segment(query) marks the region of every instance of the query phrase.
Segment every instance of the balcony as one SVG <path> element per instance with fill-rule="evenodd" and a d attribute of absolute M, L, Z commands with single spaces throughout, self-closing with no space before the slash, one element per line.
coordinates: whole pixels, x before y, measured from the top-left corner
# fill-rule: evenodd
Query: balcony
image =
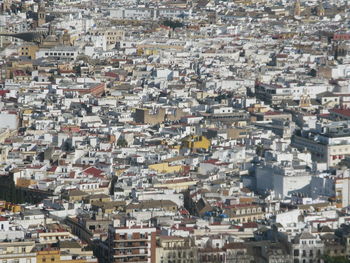
<path fill-rule="evenodd" d="M 126 262 L 131 263 L 148 263 L 148 260 L 146 259 L 138 259 L 134 258 L 136 259 L 132 259 L 132 261 L 129 259 L 125 261 L 121 260 L 117 260 L 119 259 L 112 261 L 115 263 L 122 263 Z"/>
<path fill-rule="evenodd" d="M 125 242 L 123 243 L 116 243 L 114 247 L 115 249 L 119 249 L 134 248 L 147 248 L 149 243 L 147 242 Z"/>
<path fill-rule="evenodd" d="M 126 263 L 127 262 L 135 261 L 135 258 L 138 257 L 146 257 L 149 255 L 145 254 L 128 254 L 122 255 L 124 254 L 120 254 L 118 255 L 114 255 L 113 258 L 118 259 L 127 259 Z M 147 259 L 143 259 L 143 261 L 147 261 Z"/>
<path fill-rule="evenodd" d="M 133 239 L 134 238 L 127 239 L 119 237 L 121 238 L 117 239 L 114 239 L 114 242 L 142 242 L 140 241 L 146 242 L 151 240 L 147 238 L 143 238 Z"/>
<path fill-rule="evenodd" d="M 146 253 L 134 252 L 136 253 L 129 252 L 124 254 L 120 253 L 116 253 L 114 254 L 114 258 L 123 258 L 138 257 L 147 257 L 148 255 L 148 253 L 144 252 Z"/>

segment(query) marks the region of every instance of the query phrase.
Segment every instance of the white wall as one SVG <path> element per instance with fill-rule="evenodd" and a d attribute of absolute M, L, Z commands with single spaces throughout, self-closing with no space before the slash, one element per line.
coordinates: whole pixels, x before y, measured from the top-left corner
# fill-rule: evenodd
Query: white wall
<path fill-rule="evenodd" d="M 273 179 L 274 188 L 276 195 L 281 195 L 279 196 L 284 197 L 290 195 L 295 192 L 300 192 L 308 195 L 310 194 L 310 190 L 309 185 L 311 181 L 311 175 L 297 176 L 291 176 L 275 175 Z"/>
<path fill-rule="evenodd" d="M 0 129 L 6 128 L 13 129 L 17 129 L 18 127 L 18 122 L 17 115 L 13 114 L 5 113 L 0 113 Z"/>

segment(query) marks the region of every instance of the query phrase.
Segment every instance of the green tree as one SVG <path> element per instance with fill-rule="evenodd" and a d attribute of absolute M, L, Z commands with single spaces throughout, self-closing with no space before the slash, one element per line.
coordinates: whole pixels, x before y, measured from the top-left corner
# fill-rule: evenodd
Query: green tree
<path fill-rule="evenodd" d="M 117 142 L 117 146 L 122 147 L 127 147 L 128 145 L 127 140 L 126 142 L 125 138 L 122 138 L 120 137 Z"/>
<path fill-rule="evenodd" d="M 349 261 L 345 256 L 332 256 L 326 255 L 322 257 L 324 258 L 323 259 L 325 263 L 350 263 L 350 259 Z"/>
<path fill-rule="evenodd" d="M 167 26 L 173 29 L 174 30 L 176 28 L 182 27 L 185 25 L 179 21 L 167 20 L 165 20 L 161 23 L 165 26 Z"/>

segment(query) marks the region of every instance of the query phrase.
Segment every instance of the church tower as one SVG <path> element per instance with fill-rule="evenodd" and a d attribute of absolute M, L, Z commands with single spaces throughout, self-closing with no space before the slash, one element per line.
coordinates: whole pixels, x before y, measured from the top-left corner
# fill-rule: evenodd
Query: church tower
<path fill-rule="evenodd" d="M 300 98 L 299 106 L 302 107 L 309 107 L 311 106 L 311 102 L 310 97 L 309 95 L 302 95 Z"/>
<path fill-rule="evenodd" d="M 2 11 L 5 12 L 9 10 L 11 10 L 12 0 L 4 0 L 3 3 L 2 7 Z"/>
<path fill-rule="evenodd" d="M 294 10 L 294 16 L 300 17 L 301 13 L 301 5 L 300 0 L 296 0 Z"/>
<path fill-rule="evenodd" d="M 325 10 L 323 6 L 322 2 L 320 2 L 318 7 L 317 8 L 317 16 L 319 17 L 323 17 L 325 14 Z"/>
<path fill-rule="evenodd" d="M 37 26 L 40 27 L 42 25 L 46 23 L 46 16 L 45 3 L 41 0 L 39 4 L 39 5 L 37 13 Z"/>

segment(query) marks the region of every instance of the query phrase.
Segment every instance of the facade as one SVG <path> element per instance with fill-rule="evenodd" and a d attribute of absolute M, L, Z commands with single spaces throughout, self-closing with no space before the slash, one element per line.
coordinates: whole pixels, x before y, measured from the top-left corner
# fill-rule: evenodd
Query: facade
<path fill-rule="evenodd" d="M 183 262 L 185 261 L 191 263 L 198 262 L 197 253 L 197 247 L 193 246 L 193 242 L 190 238 L 178 237 L 161 236 L 157 241 L 156 256 L 156 262 L 170 263 L 171 262 Z"/>
<path fill-rule="evenodd" d="M 318 129 L 315 133 L 307 132 L 299 135 L 299 134 L 294 135 L 292 139 L 292 143 L 295 147 L 300 148 L 305 148 L 311 152 L 314 160 L 321 162 L 325 162 L 329 167 L 333 167 L 341 161 L 346 155 L 350 153 L 349 139 L 348 128 L 348 124 L 347 120 L 342 122 L 335 122 L 328 125 L 322 128 L 322 131 Z"/>
<path fill-rule="evenodd" d="M 127 225 L 123 227 L 115 226 L 111 226 L 108 231 L 109 239 L 109 252 L 110 262 L 145 262 L 149 262 L 153 263 L 156 262 L 156 229 L 151 227 L 144 226 L 128 225 L 133 223 L 131 222 L 127 222 Z M 114 225 L 119 225 L 115 223 Z"/>
<path fill-rule="evenodd" d="M 239 205 L 235 205 L 224 207 L 224 214 L 228 216 L 233 221 L 241 223 L 254 222 L 264 217 L 263 211 L 261 207 L 255 205 L 245 204 L 241 204 Z"/>
<path fill-rule="evenodd" d="M 267 104 L 276 105 L 280 104 L 284 100 L 291 100 L 292 98 L 292 89 L 288 87 L 283 87 L 279 85 L 269 85 L 261 83 L 259 83 L 255 88 L 255 93 L 257 98 L 263 101 Z"/>
<path fill-rule="evenodd" d="M 181 145 L 181 148 L 185 149 L 189 149 L 192 151 L 197 149 L 201 149 L 208 150 L 211 145 L 211 142 L 204 136 L 191 136 L 191 135 L 184 138 Z"/>
<path fill-rule="evenodd" d="M 77 48 L 68 46 L 56 46 L 50 49 L 42 49 L 36 52 L 35 58 L 54 58 L 58 60 L 63 60 L 72 61 L 76 59 L 78 55 L 78 52 Z"/>
<path fill-rule="evenodd" d="M 261 192 L 273 190 L 277 196 L 283 197 L 292 195 L 294 193 L 300 193 L 309 194 L 309 185 L 311 181 L 312 177 L 309 173 L 302 168 L 293 167 L 287 164 L 284 167 L 274 166 L 270 164 L 260 166 L 256 168 L 256 189 Z"/>
<path fill-rule="evenodd" d="M 304 232 L 296 237 L 292 244 L 293 254 L 293 258 L 294 262 L 310 262 L 310 260 L 314 262 L 323 262 L 322 258 L 324 247 L 324 245 L 319 237 L 316 237 L 311 234 L 307 232 Z"/>
<path fill-rule="evenodd" d="M 125 34 L 124 30 L 116 28 L 100 28 L 98 29 L 94 29 L 89 32 L 89 35 L 96 36 L 104 36 L 105 40 L 106 38 L 106 43 L 108 47 L 115 47 L 118 42 L 119 41 L 123 39 Z"/>
<path fill-rule="evenodd" d="M 35 242 L 31 241 L 24 241 L 22 242 L 1 242 L 0 245 L 0 260 L 13 263 L 18 262 L 22 263 L 26 262 L 30 262 L 34 263 L 37 262 L 36 259 L 36 253 L 31 251 L 35 247 Z"/>
<path fill-rule="evenodd" d="M 28 58 L 35 59 L 36 57 L 36 53 L 38 50 L 39 49 L 37 45 L 29 44 L 28 45 L 24 44 L 20 46 L 19 52 L 21 56 L 23 56 L 30 57 Z"/>

